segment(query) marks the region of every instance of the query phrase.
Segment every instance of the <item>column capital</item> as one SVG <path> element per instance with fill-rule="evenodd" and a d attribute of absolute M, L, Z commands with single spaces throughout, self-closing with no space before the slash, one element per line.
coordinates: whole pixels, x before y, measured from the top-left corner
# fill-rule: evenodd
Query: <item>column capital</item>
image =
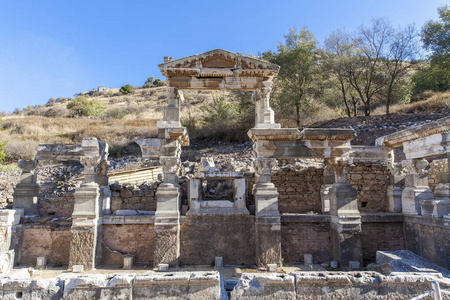
<path fill-rule="evenodd" d="M 36 160 L 22 160 L 22 159 L 18 161 L 18 165 L 20 169 L 21 169 L 23 173 L 33 173 L 34 175 L 35 169 L 36 169 L 38 165 L 38 161 Z"/>

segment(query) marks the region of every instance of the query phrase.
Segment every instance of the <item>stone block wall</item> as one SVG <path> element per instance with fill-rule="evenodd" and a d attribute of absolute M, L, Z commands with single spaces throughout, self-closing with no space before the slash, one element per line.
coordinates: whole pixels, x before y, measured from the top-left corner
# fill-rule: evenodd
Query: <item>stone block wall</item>
<path fill-rule="evenodd" d="M 296 170 L 293 168 L 282 168 L 277 171 L 274 171 L 272 175 L 272 181 L 277 188 L 279 195 L 279 209 L 281 213 L 305 213 L 309 212 L 320 213 L 322 208 L 320 192 L 321 186 L 323 183 L 323 169 L 310 168 L 302 170 Z"/>
<path fill-rule="evenodd" d="M 283 216 L 281 229 L 282 243 L 281 241 L 282 255 L 285 263 L 303 263 L 303 255 L 308 253 L 313 255 L 313 263 L 320 263 L 332 260 L 331 253 L 330 228 L 329 220 L 308 220 L 305 217 L 303 222 L 300 220 L 288 220 Z"/>
<path fill-rule="evenodd" d="M 13 194 L 15 185 L 20 182 L 20 176 L 21 172 L 22 171 L 18 170 L 17 171 L 9 172 L 0 172 L 0 208 L 4 208 L 7 204 L 12 204 L 13 200 Z"/>
<path fill-rule="evenodd" d="M 255 220 L 254 216 L 242 215 L 199 215 L 195 216 L 186 216 L 181 218 L 181 264 L 188 264 L 209 265 L 213 263 L 216 256 L 222 256 L 224 264 L 255 264 L 255 242 L 254 238 L 255 232 L 254 224 Z"/>
<path fill-rule="evenodd" d="M 69 261 L 71 234 L 70 227 L 57 227 L 49 225 L 37 225 L 25 226 L 24 224 L 22 234 L 22 245 L 19 257 L 17 260 L 19 264 L 32 266 L 36 265 L 36 258 L 39 256 L 47 256 L 48 264 L 49 266 L 56 265 L 68 265 Z"/>
<path fill-rule="evenodd" d="M 448 167 L 448 163 L 447 159 L 436 159 L 438 160 L 434 160 L 430 163 L 430 167 L 428 177 L 428 182 L 431 190 L 434 192 L 436 185 L 440 183 L 446 183 L 447 179 L 446 177 L 449 171 Z"/>
<path fill-rule="evenodd" d="M 63 194 L 58 195 L 54 194 L 48 194 L 41 198 L 38 203 L 39 211 L 40 216 L 44 217 L 45 216 L 50 216 L 61 217 L 65 216 L 69 217 L 72 215 L 74 206 L 74 190 Z"/>
<path fill-rule="evenodd" d="M 450 262 L 448 250 L 450 247 L 450 231 L 448 227 L 448 221 L 444 219 L 430 218 L 426 218 L 419 216 L 405 216 L 405 229 L 406 249 L 411 251 L 445 268 L 450 269 Z"/>
<path fill-rule="evenodd" d="M 111 191 L 111 214 L 118 210 L 135 210 L 156 211 L 156 190 L 160 183 L 155 183 L 148 185 L 144 184 L 137 186 L 133 185 L 119 184 L 115 183 L 115 184 L 110 185 Z"/>
<path fill-rule="evenodd" d="M 365 212 L 369 213 L 378 212 L 388 212 L 388 203 L 387 188 L 389 184 L 390 171 L 388 170 L 387 166 L 376 164 L 358 164 L 349 168 L 349 175 L 348 179 L 350 184 L 357 190 L 357 196 L 358 208 L 360 212 Z"/>
<path fill-rule="evenodd" d="M 106 225 L 103 225 L 102 232 L 102 240 L 110 250 L 117 251 L 123 254 L 129 254 L 134 255 L 134 260 L 136 264 L 151 267 L 153 262 L 154 244 L 155 237 L 154 224 L 110 224 Z M 123 264 L 123 261 L 108 261 L 106 256 L 102 264 L 110 265 Z"/>
<path fill-rule="evenodd" d="M 365 262 L 376 262 L 376 251 L 380 250 L 385 251 L 392 251 L 405 249 L 405 242 L 403 222 L 362 222 L 362 245 L 363 257 Z"/>

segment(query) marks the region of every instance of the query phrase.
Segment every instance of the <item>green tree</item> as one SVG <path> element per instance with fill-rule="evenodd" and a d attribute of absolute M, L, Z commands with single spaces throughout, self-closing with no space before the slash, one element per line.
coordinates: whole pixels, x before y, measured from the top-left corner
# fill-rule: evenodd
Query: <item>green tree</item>
<path fill-rule="evenodd" d="M 88 117 L 93 116 L 93 117 L 101 115 L 107 108 L 107 105 L 95 99 L 90 100 L 84 96 L 80 95 L 75 98 L 75 99 L 70 101 L 67 105 L 67 109 L 72 110 L 76 116 L 84 116 Z"/>
<path fill-rule="evenodd" d="M 317 91 L 315 81 L 319 72 L 317 65 L 317 41 L 312 33 L 303 26 L 299 33 L 295 27 L 289 29 L 289 34 L 284 36 L 285 42 L 283 43 L 279 42 L 277 53 L 267 52 L 263 53 L 264 58 L 272 62 L 277 64 L 281 67 L 276 81 L 277 95 L 274 100 L 274 104 L 278 106 L 284 112 L 288 114 L 295 113 L 297 127 L 301 125 L 301 114 L 309 111 L 311 107 L 311 101 Z"/>
<path fill-rule="evenodd" d="M 147 87 L 156 87 L 163 86 L 165 85 L 164 81 L 158 78 L 155 79 L 154 77 L 149 77 L 145 83 L 144 86 Z"/>
<path fill-rule="evenodd" d="M 356 44 L 357 50 L 347 67 L 346 74 L 350 84 L 357 94 L 363 105 L 364 113 L 366 116 L 370 115 L 372 103 L 383 87 L 385 82 L 385 76 L 380 70 L 381 59 L 386 46 L 387 46 L 392 29 L 389 23 L 386 19 L 374 19 L 369 27 L 362 25 L 354 39 Z"/>
<path fill-rule="evenodd" d="M 134 87 L 128 84 L 126 85 L 125 85 L 120 88 L 120 92 L 123 94 L 128 94 L 133 92 L 134 91 Z"/>
<path fill-rule="evenodd" d="M 357 115 L 357 106 L 359 102 L 359 99 L 356 94 L 349 81 L 349 78 L 346 73 L 349 68 L 349 66 L 356 51 L 355 43 L 348 34 L 341 30 L 335 30 L 325 41 L 326 58 L 324 66 L 324 71 L 329 73 L 328 81 L 331 85 L 332 91 L 327 92 L 334 98 L 335 94 L 341 100 L 340 102 L 344 104 L 346 115 L 349 117 Z"/>
<path fill-rule="evenodd" d="M 416 39 L 418 35 L 414 26 L 410 25 L 396 31 L 392 30 L 392 34 L 387 38 L 389 39 L 385 55 L 382 59 L 381 70 L 384 74 L 385 78 L 385 83 L 383 87 L 380 91 L 380 95 L 385 99 L 386 110 L 386 114 L 390 114 L 390 106 L 392 103 L 399 102 L 408 98 L 411 92 L 411 87 L 410 82 L 407 78 L 408 73 L 416 64 L 416 59 L 418 56 L 418 45 Z"/>
<path fill-rule="evenodd" d="M 415 92 L 421 92 L 427 89 L 438 91 L 444 91 L 450 89 L 450 6 L 447 5 L 442 7 L 438 8 L 439 18 L 441 20 L 435 21 L 428 21 L 422 29 L 421 36 L 424 48 L 430 52 L 430 63 L 426 67 L 421 69 L 413 78 Z"/>

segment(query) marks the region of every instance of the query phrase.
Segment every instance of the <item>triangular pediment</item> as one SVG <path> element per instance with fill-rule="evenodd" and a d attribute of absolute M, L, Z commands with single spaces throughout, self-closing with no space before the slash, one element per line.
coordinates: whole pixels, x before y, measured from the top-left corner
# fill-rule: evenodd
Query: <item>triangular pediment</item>
<path fill-rule="evenodd" d="M 276 76 L 279 70 L 279 66 L 260 59 L 246 56 L 242 56 L 232 52 L 220 49 L 216 49 L 204 53 L 174 60 L 169 60 L 164 63 L 159 65 L 159 67 L 163 75 L 167 77 L 175 75 L 205 77 L 212 76 L 223 77 L 235 75 L 236 76 L 245 76 L 245 74 L 252 74 L 257 77 L 262 76 Z"/>

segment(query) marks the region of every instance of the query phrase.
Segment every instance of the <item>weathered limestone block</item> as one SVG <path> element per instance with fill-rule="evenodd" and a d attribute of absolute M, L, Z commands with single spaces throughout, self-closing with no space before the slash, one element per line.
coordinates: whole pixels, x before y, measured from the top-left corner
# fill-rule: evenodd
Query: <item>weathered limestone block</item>
<path fill-rule="evenodd" d="M 133 282 L 133 292 L 132 299 L 197 299 L 201 300 L 214 299 L 221 300 L 221 293 L 220 274 L 217 272 L 186 272 L 160 273 L 150 272 L 143 275 L 138 275 Z"/>
<path fill-rule="evenodd" d="M 88 276 L 80 276 L 65 279 L 64 286 L 64 299 L 71 299 L 75 300 L 82 299 L 118 299 L 120 300 L 131 299 L 132 281 L 134 278 L 133 274 L 114 275 L 111 279 L 111 276 L 107 274 L 92 274 Z"/>
<path fill-rule="evenodd" d="M 342 272 L 324 272 L 320 273 L 312 272 L 293 272 L 292 275 L 295 276 L 297 299 L 383 299 L 410 299 L 431 289 L 430 281 L 438 281 L 442 289 L 450 284 L 450 281 L 437 274 L 429 274 L 417 275 L 409 273 L 393 273 L 389 276 L 384 276 L 379 273 L 373 272 L 344 273 Z"/>
<path fill-rule="evenodd" d="M 269 300 L 276 299 L 296 299 L 295 284 L 295 280 L 294 276 L 284 274 L 270 273 L 262 273 L 258 274 L 248 273 L 243 273 L 237 284 L 231 294 L 231 300 L 244 299 L 265 299 Z"/>
<path fill-rule="evenodd" d="M 0 251 L 0 275 L 3 276 L 11 272 L 14 266 L 14 250 L 9 250 L 7 251 Z"/>
<path fill-rule="evenodd" d="M 21 216 L 23 215 L 24 211 L 23 209 L 13 209 L 9 210 L 5 209 L 0 211 L 0 252 L 7 251 L 11 249 L 11 240 L 13 233 L 13 227 L 19 226 Z"/>
<path fill-rule="evenodd" d="M 376 251 L 376 265 L 375 264 L 371 266 L 372 268 L 377 266 L 378 265 L 387 265 L 391 266 L 392 272 L 407 272 L 430 273 L 441 273 L 443 276 L 448 277 L 450 276 L 450 271 L 438 265 L 431 262 L 426 259 L 407 250 L 399 250 L 395 251 Z"/>
<path fill-rule="evenodd" d="M 64 282 L 57 278 L 46 278 L 44 279 L 21 279 L 23 280 L 17 279 L 8 280 L 2 279 L 3 283 L 2 288 L 3 295 L 2 300 L 8 300 L 23 299 L 28 300 L 41 299 L 45 299 L 54 300 L 61 299 L 63 295 L 63 288 Z"/>

